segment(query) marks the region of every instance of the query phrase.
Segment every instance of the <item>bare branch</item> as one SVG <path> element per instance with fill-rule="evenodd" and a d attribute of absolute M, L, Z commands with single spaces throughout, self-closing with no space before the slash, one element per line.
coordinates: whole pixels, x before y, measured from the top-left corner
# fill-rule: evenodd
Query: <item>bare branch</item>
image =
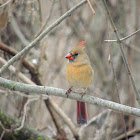
<path fill-rule="evenodd" d="M 107 131 L 109 127 L 109 125 L 108 127 L 109 123 L 110 119 L 109 119 L 111 114 L 111 110 L 109 110 L 105 119 L 104 118 L 104 122 L 100 129 L 101 130 L 98 130 L 96 131 L 95 140 L 102 140 L 107 139 L 107 134 L 108 136 Z"/>
<path fill-rule="evenodd" d="M 7 62 L 7 64 L 3 65 L 1 69 L 0 70 L 0 75 L 12 64 L 19 59 L 20 59 L 23 54 L 27 52 L 33 47 L 44 37 L 55 27 L 61 23 L 62 21 L 68 17 L 76 10 L 88 1 L 84 0 L 82 1 L 78 4 L 76 5 L 68 11 L 58 19 L 45 30 L 32 42 L 26 47 L 16 55 Z"/>
<path fill-rule="evenodd" d="M 28 69 L 32 77 L 33 81 L 37 82 L 36 83 L 36 84 L 41 85 L 41 82 L 39 78 L 38 79 L 38 74 L 36 69 L 33 64 L 28 61 L 25 59 L 24 58 L 23 62 L 22 62 L 24 67 Z M 17 54 L 18 52 L 12 48 L 8 46 L 1 42 L 0 43 L 0 49 L 9 54 L 13 56 Z"/>
<path fill-rule="evenodd" d="M 34 36 L 36 37 L 45 29 L 52 15 L 52 12 L 55 4 L 55 0 L 53 0 L 50 8 L 49 14 L 44 24 L 41 28 L 40 31 Z"/>
<path fill-rule="evenodd" d="M 16 34 L 16 35 L 22 43 L 22 44 L 26 46 L 29 45 L 30 42 L 26 39 L 24 35 L 21 31 L 17 23 L 15 18 L 14 17 L 12 13 L 11 16 L 12 21 L 11 19 L 11 25 L 13 29 L 13 30 Z"/>
<path fill-rule="evenodd" d="M 57 88 L 42 86 L 30 85 L 17 82 L 16 82 L 2 78 L 1 76 L 0 78 L 0 86 L 6 88 L 10 89 L 11 90 L 25 92 L 31 93 L 44 94 L 48 94 L 52 96 L 57 96 L 65 98 L 67 98 L 66 94 L 66 90 Z M 96 97 L 88 95 L 84 95 L 81 99 L 81 94 L 73 92 L 71 92 L 70 96 L 69 94 L 69 99 L 79 100 L 80 101 L 86 102 L 92 104 L 96 104 L 100 106 L 106 107 L 111 109 L 114 110 L 121 112 L 128 115 L 132 115 L 140 117 L 140 109 L 139 109 L 132 107 L 131 107 L 117 103 L 110 101 L 106 100 Z"/>
<path fill-rule="evenodd" d="M 30 80 L 30 79 L 20 72 L 17 74 L 19 78 L 20 79 L 25 83 L 32 84 L 36 85 L 35 84 L 35 83 Z M 16 72 L 16 71 L 15 67 L 11 66 L 10 65 L 9 69 L 11 72 L 15 74 Z M 2 64 L 6 64 L 7 61 L 1 57 L 0 56 L 0 61 Z"/>
<path fill-rule="evenodd" d="M 110 109 L 106 109 L 108 110 L 105 110 L 96 116 L 92 118 L 92 119 L 88 121 L 88 123 L 82 126 L 79 130 L 79 134 L 81 135 L 85 128 L 86 128 L 91 124 L 95 122 L 100 118 L 106 114 L 110 111 Z"/>
<path fill-rule="evenodd" d="M 131 34 L 119 40 L 121 41 L 121 42 L 131 37 L 140 31 L 140 29 L 138 29 L 138 30 Z M 108 43 L 109 42 L 118 42 L 118 40 L 104 40 L 104 42 Z"/>
<path fill-rule="evenodd" d="M 27 110 L 27 108 L 30 102 L 31 103 L 33 101 L 35 101 L 39 99 L 40 98 L 33 98 L 31 99 L 27 99 L 29 100 L 25 103 L 24 107 L 24 111 L 22 119 L 21 124 L 18 128 L 14 129 L 14 131 L 18 131 L 22 129 L 24 126 L 26 116 L 27 112 L 26 114 Z"/>
<path fill-rule="evenodd" d="M 94 15 L 95 13 L 95 12 L 90 2 L 90 0 L 87 0 L 91 10 Z"/>
<path fill-rule="evenodd" d="M 74 124 L 73 123 L 66 115 L 58 106 L 58 104 L 57 106 L 54 102 L 50 101 L 49 101 L 51 105 L 51 106 L 63 120 L 69 127 L 75 137 L 78 137 L 78 131 Z"/>
<path fill-rule="evenodd" d="M 106 2 L 106 0 L 102 0 L 106 10 L 109 17 L 109 19 L 115 34 L 117 39 L 119 43 L 120 49 L 122 56 L 123 60 L 125 64 L 126 69 L 128 73 L 128 75 L 132 83 L 136 96 L 136 98 L 140 106 L 140 95 L 135 84 L 133 76 L 131 72 L 130 67 L 126 58 L 123 48 L 122 42 L 120 40 L 119 34 L 113 20 L 107 5 Z"/>
<path fill-rule="evenodd" d="M 1 5 L 0 4 L 0 8 L 1 8 L 7 5 L 14 0 L 8 0 L 8 1 Z"/>
<path fill-rule="evenodd" d="M 127 132 L 127 136 L 128 138 L 133 137 L 138 134 L 140 133 L 140 129 L 138 128 L 139 129 L 134 129 L 131 131 Z M 125 135 L 123 134 L 113 139 L 114 140 L 124 140 L 125 139 Z"/>
<path fill-rule="evenodd" d="M 6 131 L 4 129 L 0 137 L 0 140 L 2 140 L 3 137 Z"/>

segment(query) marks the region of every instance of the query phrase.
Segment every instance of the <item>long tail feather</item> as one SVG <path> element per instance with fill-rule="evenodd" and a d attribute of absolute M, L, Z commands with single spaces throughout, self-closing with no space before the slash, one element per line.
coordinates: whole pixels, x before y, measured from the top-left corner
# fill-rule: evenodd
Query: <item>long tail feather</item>
<path fill-rule="evenodd" d="M 86 104 L 83 102 L 77 101 L 77 123 L 80 124 L 86 124 L 87 122 L 88 117 L 87 116 Z"/>

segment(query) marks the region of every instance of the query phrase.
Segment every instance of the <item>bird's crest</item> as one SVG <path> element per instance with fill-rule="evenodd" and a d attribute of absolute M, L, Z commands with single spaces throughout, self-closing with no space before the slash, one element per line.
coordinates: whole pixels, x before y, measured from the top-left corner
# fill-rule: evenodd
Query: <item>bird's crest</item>
<path fill-rule="evenodd" d="M 86 41 L 82 41 L 80 42 L 75 46 L 83 46 L 84 45 Z"/>

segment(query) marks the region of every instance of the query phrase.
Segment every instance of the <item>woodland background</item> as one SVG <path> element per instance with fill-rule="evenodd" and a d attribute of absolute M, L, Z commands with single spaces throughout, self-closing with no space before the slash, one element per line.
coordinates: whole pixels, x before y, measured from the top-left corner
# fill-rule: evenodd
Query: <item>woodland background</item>
<path fill-rule="evenodd" d="M 3 73 L 2 77 L 15 81 L 25 83 L 24 77 L 29 78 L 28 84 L 36 83 L 37 85 L 41 85 L 55 87 L 65 89 L 69 88 L 65 77 L 64 70 L 67 62 L 65 56 L 69 50 L 79 42 L 83 40 L 86 40 L 85 50 L 89 57 L 94 71 L 93 81 L 87 91 L 88 94 L 130 106 L 139 107 L 136 101 L 133 88 L 122 59 L 118 43 L 114 42 L 105 43 L 104 40 L 116 39 L 103 4 L 102 0 L 90 0 L 95 12 L 94 16 L 88 4 L 82 6 L 53 30 L 33 48 L 18 61 L 13 65 L 16 71 L 8 70 Z M 80 0 L 16 0 L 12 1 L 5 5 L 1 6 L 6 0 L 1 0 L 0 11 L 0 67 L 10 59 L 15 53 L 20 51 L 32 41 L 47 27 L 67 11 L 79 2 Z M 84 129 L 79 139 L 96 140 L 109 140 L 114 139 L 127 131 L 138 130 L 132 137 L 131 140 L 139 140 L 140 125 L 139 118 L 114 112 L 100 106 L 87 104 L 89 120 L 100 114 L 89 126 Z M 30 104 L 27 110 L 26 119 L 26 123 L 47 137 L 57 139 L 76 139 L 68 126 L 58 114 L 54 111 L 49 101 L 40 99 Z M 140 28 L 140 0 L 107 0 L 107 4 L 115 24 L 120 34 L 121 38 L 127 36 Z M 23 114 L 23 109 L 28 97 L 20 93 L 1 88 L 0 91 L 0 109 L 6 113 L 20 120 Z M 138 33 L 123 42 L 125 53 L 126 56 L 134 77 L 137 88 L 140 90 L 140 78 L 139 74 L 140 68 L 139 62 L 140 58 L 140 50 L 139 46 L 140 42 L 140 33 Z M 73 122 L 76 128 L 81 128 L 76 123 L 76 101 L 57 97 L 51 97 L 51 100 L 57 104 Z M 28 62 L 28 66 L 23 65 L 24 58 Z M 7 133 L 5 133 L 2 139 L 7 139 Z M 1 135 L 3 131 L 1 127 L 0 131 Z M 114 77 L 113 70 L 116 72 Z M 19 73 L 23 74 L 20 78 Z M 123 139 L 127 139 L 124 136 Z"/>

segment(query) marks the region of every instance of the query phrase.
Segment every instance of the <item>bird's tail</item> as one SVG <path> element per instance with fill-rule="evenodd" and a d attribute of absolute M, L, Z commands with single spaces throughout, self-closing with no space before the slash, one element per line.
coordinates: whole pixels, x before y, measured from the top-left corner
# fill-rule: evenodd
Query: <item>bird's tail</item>
<path fill-rule="evenodd" d="M 87 113 L 86 106 L 85 102 L 83 102 L 77 101 L 77 123 L 80 124 L 86 124 L 87 122 L 88 117 L 87 119 Z"/>

